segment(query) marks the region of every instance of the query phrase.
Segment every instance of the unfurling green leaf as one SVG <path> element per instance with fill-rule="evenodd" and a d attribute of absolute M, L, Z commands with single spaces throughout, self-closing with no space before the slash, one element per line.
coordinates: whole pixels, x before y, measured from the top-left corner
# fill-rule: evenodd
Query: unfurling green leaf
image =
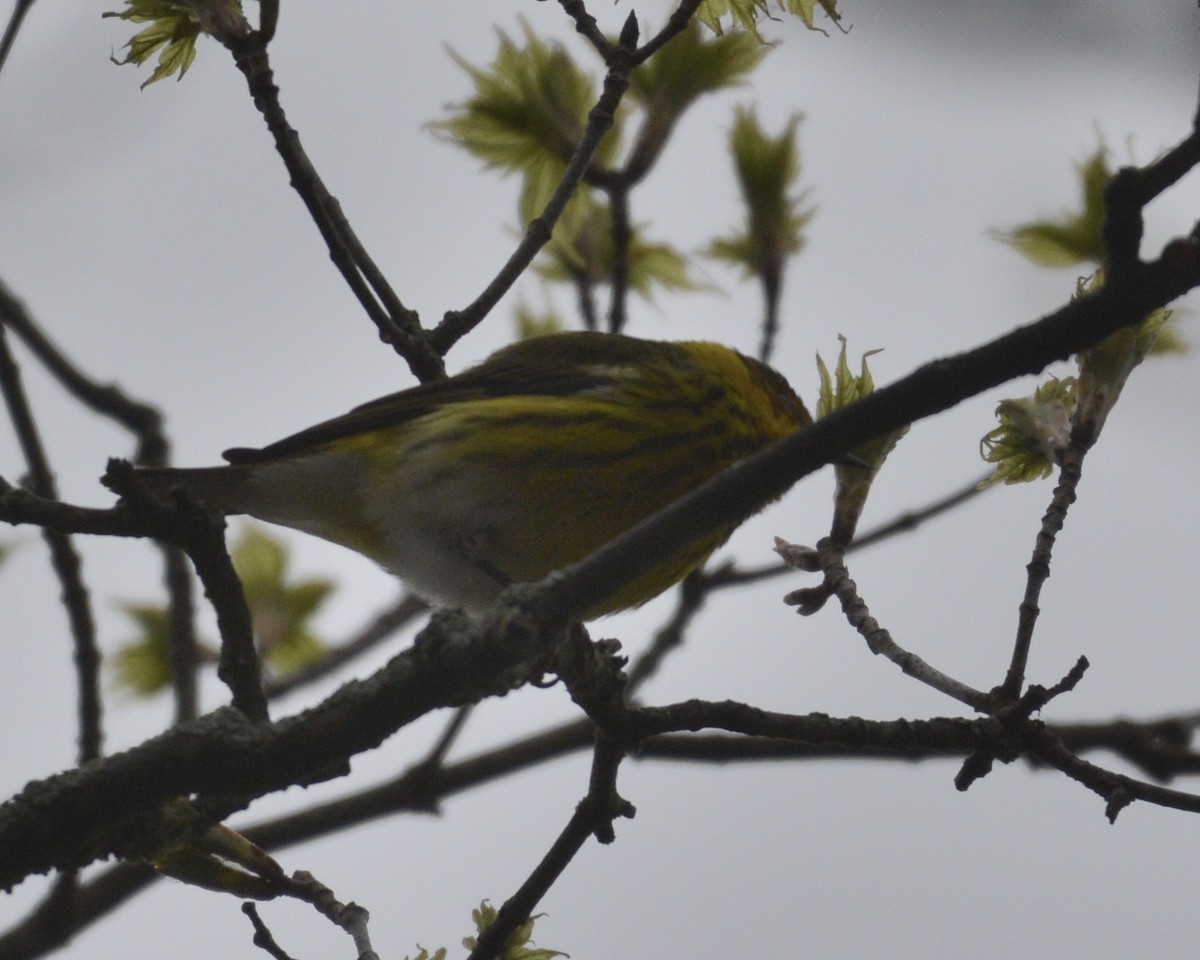
<path fill-rule="evenodd" d="M 552 960 L 556 957 L 569 957 L 563 952 L 535 947 L 531 939 L 535 922 L 542 914 L 530 917 L 511 934 L 503 950 L 499 955 L 500 960 Z M 472 917 L 478 936 L 495 922 L 498 912 L 489 901 L 484 900 L 478 909 L 472 911 Z M 473 950 L 479 941 L 476 936 L 463 938 L 463 946 Z"/>
<path fill-rule="evenodd" d="M 595 100 L 595 86 L 590 76 L 577 65 L 563 47 L 540 40 L 522 19 L 524 42 L 521 46 L 501 30 L 498 56 L 485 70 L 474 66 L 452 50 L 450 55 L 471 76 L 475 92 L 468 100 L 450 107 L 450 117 L 430 124 L 435 133 L 480 158 L 489 167 L 517 173 L 523 177 L 522 200 L 523 222 L 539 214 L 560 181 L 568 161 L 584 133 L 588 112 Z M 619 148 L 619 120 L 598 147 L 596 159 L 600 163 L 612 158 Z"/>
<path fill-rule="evenodd" d="M 722 19 L 728 15 L 733 26 L 739 27 L 758 37 L 757 22 L 760 17 L 771 18 L 769 0 L 703 0 L 695 16 L 718 35 L 723 34 Z M 824 33 L 815 23 L 814 16 L 819 6 L 829 18 L 836 25 L 840 25 L 841 15 L 837 9 L 837 0 L 776 0 L 775 6 L 779 11 L 798 17 L 808 29 Z"/>
<path fill-rule="evenodd" d="M 1058 457 L 1069 441 L 1072 417 L 1077 404 L 1077 381 L 1073 378 L 1054 378 L 1039 386 L 1032 397 L 1002 400 L 995 410 L 1001 424 L 987 433 L 981 441 L 981 454 L 986 461 L 996 465 L 994 472 L 982 485 L 1025 483 L 1040 479 L 1050 475 L 1058 461 Z"/>
<path fill-rule="evenodd" d="M 122 604 L 120 608 L 139 628 L 139 636 L 118 648 L 109 661 L 116 687 L 128 690 L 139 696 L 150 696 L 169 686 L 172 675 L 170 657 L 168 615 L 166 608 L 148 605 Z"/>
<path fill-rule="evenodd" d="M 249 899 L 273 899 L 281 894 L 279 882 L 283 877 L 283 871 L 278 862 L 240 833 L 221 824 L 211 827 L 200 836 L 180 843 L 172 843 L 154 854 L 153 861 L 159 873 L 198 887 Z M 164 814 L 183 825 L 198 816 L 190 801 L 182 797 L 165 806 Z"/>
<path fill-rule="evenodd" d="M 774 138 L 764 132 L 752 110 L 738 109 L 730 140 L 739 184 L 747 210 L 747 222 L 744 231 L 713 241 L 707 252 L 709 256 L 741 266 L 748 276 L 758 277 L 772 289 L 778 289 L 786 259 L 802 250 L 805 240 L 803 230 L 816 211 L 804 207 L 807 191 L 793 196 L 790 192 L 801 174 L 796 135 L 801 116 L 793 116 L 782 133 Z"/>
<path fill-rule="evenodd" d="M 412 957 L 405 956 L 405 960 L 446 960 L 448 953 L 447 949 L 443 947 L 438 949 L 431 954 L 426 948 L 422 947 L 418 943 L 418 953 Z"/>
<path fill-rule="evenodd" d="M 1107 148 L 1101 147 L 1078 168 L 1082 194 L 1082 209 L 1077 212 L 1068 212 L 1053 220 L 1036 221 L 1007 231 L 994 233 L 997 238 L 1010 245 L 1039 265 L 1055 267 L 1071 266 L 1082 263 L 1100 263 L 1103 257 L 1102 230 L 1104 215 L 1104 190 L 1112 175 Z"/>
<path fill-rule="evenodd" d="M 289 582 L 287 575 L 288 553 L 284 544 L 253 526 L 247 525 L 238 541 L 231 550 L 231 559 L 242 583 L 253 622 L 257 646 L 268 664 L 278 672 L 285 675 L 308 664 L 324 652 L 324 644 L 310 629 L 310 620 L 334 588 L 333 582 L 321 578 Z"/>
<path fill-rule="evenodd" d="M 569 207 L 556 226 L 553 237 L 536 269 L 547 280 L 580 282 L 589 287 L 611 282 L 614 264 L 614 248 L 611 209 L 608 204 L 597 201 L 589 191 L 582 190 L 575 196 L 580 202 Z M 635 225 L 627 250 L 629 287 L 647 300 L 652 300 L 655 287 L 673 291 L 699 290 L 703 285 L 689 273 L 687 257 L 668 245 L 646 240 L 644 225 Z"/>
<path fill-rule="evenodd" d="M 861 444 L 846 453 L 857 462 L 836 464 L 835 469 L 836 482 L 834 519 L 830 535 L 843 545 L 850 543 L 873 481 L 888 456 L 909 429 L 907 425 Z M 867 363 L 868 358 L 880 351 L 869 351 L 862 356 L 859 374 L 853 374 L 848 363 L 846 338 L 839 336 L 841 345 L 837 363 L 832 375 L 819 354 L 817 360 L 820 383 L 817 406 L 817 419 L 822 418 L 874 392 L 874 382 Z"/>
<path fill-rule="evenodd" d="M 629 95 L 649 110 L 660 109 L 672 116 L 677 116 L 702 95 L 737 85 L 759 64 L 770 48 L 756 43 L 745 33 L 713 37 L 705 35 L 693 19 L 685 29 L 652 57 L 636 69 L 631 76 Z"/>
<path fill-rule="evenodd" d="M 141 85 L 142 89 L 158 80 L 174 75 L 181 80 L 195 59 L 197 38 L 204 32 L 203 4 L 181 0 L 126 0 L 126 10 L 105 12 L 102 17 L 114 17 L 131 22 L 150 24 L 135 35 L 126 45 L 128 51 L 122 60 L 113 59 L 113 63 L 140 65 L 158 52 L 158 64 L 149 79 Z M 237 0 L 220 0 L 224 5 L 231 6 L 240 17 L 241 8 Z"/>
<path fill-rule="evenodd" d="M 693 19 L 686 29 L 633 72 L 630 84 L 630 99 L 642 107 L 643 115 L 627 167 L 639 175 L 651 167 L 660 154 L 680 118 L 701 96 L 737 85 L 759 64 L 770 48 L 743 31 L 715 37 L 705 33 Z"/>
<path fill-rule="evenodd" d="M 1171 327 L 1172 311 L 1163 309 L 1153 311 L 1139 324 L 1122 329 L 1076 356 L 1079 377 L 1055 378 L 1038 387 L 1032 397 L 1003 400 L 996 409 L 1001 424 L 986 434 L 981 441 L 981 452 L 985 460 L 996 465 L 996 471 L 983 484 L 1030 482 L 1050 475 L 1068 443 L 1073 440 L 1087 449 L 1095 442 L 1134 368 L 1153 352 L 1180 352 L 1181 342 Z M 1075 299 L 1097 291 L 1103 283 L 1102 270 L 1078 281 Z"/>

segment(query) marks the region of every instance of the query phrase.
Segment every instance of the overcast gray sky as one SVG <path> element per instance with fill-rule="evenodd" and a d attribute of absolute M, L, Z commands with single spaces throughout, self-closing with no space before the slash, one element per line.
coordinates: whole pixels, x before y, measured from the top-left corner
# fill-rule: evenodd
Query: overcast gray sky
<path fill-rule="evenodd" d="M 754 102 L 770 128 L 800 110 L 804 179 L 819 207 L 806 250 L 787 279 L 778 366 L 810 401 L 815 391 L 814 353 L 884 348 L 872 368 L 884 384 L 928 358 L 976 345 L 1055 308 L 1071 293 L 1075 273 L 1036 270 L 986 233 L 1076 204 L 1074 167 L 1104 138 L 1119 160 L 1145 160 L 1186 134 L 1196 101 L 1198 15 L 1191 1 L 845 4 L 849 34 L 812 35 L 789 21 L 765 29 L 778 42 L 753 86 L 711 99 L 685 123 L 634 207 L 661 237 L 692 250 L 739 217 L 723 147 L 734 104 Z M 226 446 L 261 444 L 412 381 L 379 341 L 332 267 L 227 56 L 207 42 L 187 78 L 137 90 L 148 74 L 108 62 L 131 28 L 98 16 L 116 0 L 36 4 L 0 82 L 0 276 L 89 372 L 163 407 L 180 464 L 215 463 Z M 645 762 L 625 766 L 620 789 L 639 809 L 611 847 L 589 846 L 543 903 L 538 942 L 586 958 L 687 956 L 940 957 L 1195 955 L 1200 820 L 1137 805 L 1109 827 L 1098 799 L 1059 775 L 1006 766 L 961 795 L 952 788 L 955 763 L 684 767 Z M 469 88 L 444 46 L 479 64 L 493 56 L 496 26 L 516 34 L 522 14 L 538 32 L 582 50 L 556 3 L 444 0 L 436 4 L 285 4 L 272 55 L 286 110 L 334 193 L 400 294 L 428 323 L 471 300 L 511 250 L 516 189 L 422 128 Z M 1082 653 L 1094 664 L 1081 688 L 1046 711 L 1049 719 L 1159 716 L 1200 707 L 1200 655 L 1187 602 L 1196 584 L 1195 354 L 1140 370 L 1092 455 L 1045 593 L 1029 678 L 1054 683 Z M 375 946 L 385 958 L 459 942 L 480 899 L 502 901 L 518 887 L 587 788 L 582 756 L 449 802 L 441 818 L 398 817 L 280 854 L 286 869 L 305 869 L 372 911 Z M 909 537 L 855 558 L 851 569 L 873 611 L 904 645 L 965 682 L 988 688 L 1003 676 L 1028 556 L 1051 485 L 998 490 Z M 831 608 L 806 621 L 777 600 L 800 579 L 747 598 L 715 598 L 690 643 L 646 691 L 648 701 L 729 697 L 788 712 L 914 718 L 960 712 L 865 650 Z M 27 530 L 0 576 L 0 632 L 8 668 L 0 681 L 0 793 L 71 765 L 75 749 L 69 638 L 38 539 Z M 69 956 L 256 957 L 234 900 L 164 882 L 79 938 Z M 979 473 L 978 445 L 997 399 L 1030 389 L 1018 383 L 913 429 L 876 486 L 867 525 L 954 488 Z M 21 354 L 62 490 L 73 502 L 109 504 L 96 480 L 109 456 L 130 454 L 128 438 L 81 412 Z M 754 350 L 758 301 L 730 275 L 711 270 L 729 297 L 683 296 L 635 306 L 630 333 L 669 339 L 706 337 Z M 83 543 L 106 650 L 130 636 L 114 604 L 156 598 L 157 556 L 144 544 Z M 347 634 L 396 588 L 367 562 L 309 538 L 293 537 L 298 574 L 338 576 L 343 586 L 321 623 L 333 638 Z M 827 525 L 829 478 L 810 480 L 741 531 L 726 552 L 751 565 L 768 560 L 772 534 L 813 541 Z M 524 691 L 480 708 L 456 756 L 572 714 L 559 688 Z M 296 906 L 263 910 L 285 947 L 300 957 L 349 956 L 350 944 Z M 427 749 L 443 718 L 409 728 L 354 766 L 357 785 L 389 776 Z M 134 744 L 168 720 L 169 705 L 115 702 L 107 716 L 110 751 Z M 1192 227 L 1200 191 L 1192 181 L 1152 208 L 1145 251 Z M 666 599 L 597 626 L 636 652 L 671 606 Z M 457 370 L 511 337 L 512 296 L 450 360 Z M 243 822 L 352 789 L 347 781 L 262 801 Z M 613 31 L 631 10 L 661 24 L 666 2 L 591 4 Z M 16 921 L 45 887 L 34 880 L 0 903 L 0 927 Z M 0 428 L 0 474 L 13 481 L 22 469 L 11 434 Z M 204 687 L 206 709 L 224 696 L 215 682 Z M 531 282 L 519 288 L 535 306 L 542 292 Z"/>

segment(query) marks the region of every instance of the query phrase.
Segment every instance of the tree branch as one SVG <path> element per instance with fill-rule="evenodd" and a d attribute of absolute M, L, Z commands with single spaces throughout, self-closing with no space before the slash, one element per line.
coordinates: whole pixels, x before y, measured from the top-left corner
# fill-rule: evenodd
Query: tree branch
<path fill-rule="evenodd" d="M 359 239 L 303 149 L 298 133 L 288 122 L 280 101 L 263 36 L 252 32 L 244 35 L 221 35 L 217 37 L 231 52 L 246 81 L 255 104 L 265 120 L 289 175 L 291 184 L 305 204 L 325 242 L 335 265 L 379 331 L 381 338 L 405 359 L 413 373 L 422 381 L 444 376 L 444 364 L 421 327 L 417 314 L 402 303 Z"/>
<path fill-rule="evenodd" d="M 95 626 L 89 594 L 82 575 L 82 563 L 69 535 L 55 529 L 43 528 L 42 534 L 51 554 L 51 562 L 62 589 L 62 597 L 72 634 L 77 683 L 79 720 L 78 741 L 79 763 L 85 763 L 100 756 L 102 747 L 102 707 L 99 688 L 100 653 L 96 643 Z M 57 500 L 57 487 L 21 379 L 19 368 L 9 349 L 5 322 L 0 322 L 0 392 L 3 396 L 29 471 L 29 482 L 36 495 L 47 500 Z"/>
<path fill-rule="evenodd" d="M 545 583 L 542 600 L 565 620 L 578 616 L 706 534 L 742 520 L 786 492 L 798 480 L 862 442 L 946 410 L 967 399 L 1016 377 L 1035 373 L 1131 325 L 1200 284 L 1200 247 L 1194 239 L 1174 241 L 1160 259 L 1127 273 L 1124 280 L 1109 281 L 1097 292 L 1069 303 L 1051 315 L 995 339 L 971 351 L 925 364 L 913 373 L 812 424 L 734 466 L 610 542 L 584 560 L 553 575 Z"/>

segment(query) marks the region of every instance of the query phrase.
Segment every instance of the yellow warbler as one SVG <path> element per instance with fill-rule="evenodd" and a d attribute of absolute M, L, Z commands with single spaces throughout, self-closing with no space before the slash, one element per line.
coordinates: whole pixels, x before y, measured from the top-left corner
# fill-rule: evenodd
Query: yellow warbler
<path fill-rule="evenodd" d="M 142 470 L 141 477 L 159 491 L 176 486 L 225 513 L 243 513 L 337 542 L 370 557 L 434 603 L 481 613 L 509 583 L 533 581 L 578 560 L 743 457 L 812 422 L 810 414 L 782 376 L 764 364 L 716 343 L 660 342 L 582 331 L 549 335 L 514 343 L 463 373 L 386 396 L 260 449 L 226 450 L 227 467 Z M 697 541 L 587 614 L 588 619 L 643 603 L 683 578 L 729 537 L 732 526 Z"/>

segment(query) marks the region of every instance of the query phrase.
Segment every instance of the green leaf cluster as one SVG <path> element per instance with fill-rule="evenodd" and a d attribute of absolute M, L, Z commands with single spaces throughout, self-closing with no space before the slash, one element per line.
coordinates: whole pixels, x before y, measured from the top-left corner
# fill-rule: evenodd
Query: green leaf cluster
<path fill-rule="evenodd" d="M 657 158 L 678 121 L 702 96 L 741 85 L 745 79 L 760 63 L 770 49 L 747 33 L 739 32 L 716 36 L 706 36 L 694 19 L 685 29 L 654 55 L 634 70 L 630 79 L 629 97 L 639 108 L 639 128 L 627 167 L 636 170 L 647 168 Z"/>
<path fill-rule="evenodd" d="M 1031 222 L 1008 231 L 996 232 L 995 237 L 1012 246 L 1036 264 L 1051 267 L 1073 266 L 1082 263 L 1100 264 L 1103 256 L 1102 230 L 1105 212 L 1104 191 L 1113 174 L 1107 149 L 1101 145 L 1095 153 L 1077 167 L 1081 183 L 1082 209 L 1061 214 L 1058 218 Z"/>
<path fill-rule="evenodd" d="M 591 162 L 582 182 L 555 226 L 553 237 L 539 263 L 539 274 L 548 281 L 569 282 L 584 290 L 612 281 L 619 255 L 631 290 L 650 300 L 655 287 L 676 291 L 702 287 L 688 269 L 689 258 L 671 245 L 649 239 L 646 223 L 629 224 L 629 239 L 617 249 L 610 192 L 631 188 L 654 167 L 678 122 L 701 96 L 739 85 L 770 50 L 746 32 L 710 37 L 695 21 L 631 73 L 629 93 Z M 473 95 L 450 108 L 450 116 L 431 125 L 436 134 L 473 154 L 490 167 L 521 177 L 519 215 L 522 226 L 541 215 L 583 136 L 598 85 L 561 45 L 542 41 L 523 20 L 519 42 L 501 30 L 498 54 L 486 68 L 477 67 L 450 51 L 472 80 Z"/>
<path fill-rule="evenodd" d="M 769 284 L 779 284 L 786 258 L 801 251 L 805 242 L 803 230 L 816 211 L 803 206 L 808 194 L 789 195 L 801 171 L 796 135 L 801 116 L 794 115 L 780 134 L 773 138 L 763 130 L 753 110 L 739 107 L 731 133 L 730 143 L 741 193 L 747 209 L 747 222 L 743 230 L 728 237 L 715 240 L 708 251 L 709 256 L 741 266 L 748 276 L 759 277 Z"/>
<path fill-rule="evenodd" d="M 309 626 L 312 618 L 334 588 L 332 582 L 324 579 L 288 580 L 288 552 L 283 543 L 249 524 L 231 551 L 231 560 L 241 580 L 254 627 L 256 643 L 266 663 L 279 674 L 286 675 L 304 667 L 323 654 L 326 646 Z M 149 696 L 171 685 L 171 655 L 169 610 L 161 605 L 125 604 L 120 608 L 136 627 L 137 636 L 117 650 L 110 661 L 115 684 L 140 696 Z M 214 663 L 218 654 L 210 645 L 200 645 L 200 657 Z"/>
<path fill-rule="evenodd" d="M 559 951 L 535 947 L 531 938 L 535 922 L 542 914 L 530 917 L 511 934 L 500 956 L 500 960 L 552 960 L 556 957 L 564 957 L 569 955 Z M 495 922 L 498 912 L 486 899 L 478 909 L 472 911 L 472 919 L 476 927 L 477 934 L 481 934 Z M 477 937 L 465 937 L 462 945 L 473 950 L 477 944 Z"/>
<path fill-rule="evenodd" d="M 997 465 L 995 472 L 984 484 L 1029 482 L 1049 476 L 1073 433 L 1087 447 L 1094 443 L 1132 372 L 1149 354 L 1184 353 L 1185 345 L 1173 326 L 1174 312 L 1163 309 L 1152 312 L 1139 325 L 1121 330 L 1075 357 L 1079 377 L 1054 378 L 1039 386 L 1032 397 L 1003 400 L 996 409 L 1000 424 L 981 439 L 981 453 L 986 461 Z M 1078 167 L 1083 207 L 1053 220 L 1036 221 L 996 235 L 1038 265 L 1052 267 L 1073 266 L 1084 263 L 1099 264 L 1103 258 L 1104 191 L 1113 174 L 1107 149 L 1102 146 Z M 1105 281 L 1102 268 L 1077 281 L 1074 300 L 1097 291 Z"/>
<path fill-rule="evenodd" d="M 984 460 L 996 465 L 995 472 L 983 482 L 984 487 L 999 483 L 1014 484 L 1043 479 L 1051 474 L 1061 452 L 1069 442 L 1071 419 L 1077 404 L 1077 382 L 1073 377 L 1052 379 L 1039 386 L 1031 397 L 1001 400 L 995 411 L 1000 424 L 981 439 L 981 454 Z"/>
<path fill-rule="evenodd" d="M 520 207 L 522 225 L 539 215 L 557 186 L 586 126 L 587 114 L 595 99 L 595 83 L 560 44 L 543 42 L 522 19 L 523 43 L 518 43 L 500 29 L 498 56 L 485 70 L 474 66 L 451 49 L 449 54 L 469 74 L 475 88 L 472 97 L 451 107 L 451 117 L 430 124 L 434 132 L 483 160 L 488 167 L 522 176 Z M 619 149 L 619 134 L 616 127 L 600 144 L 596 158 L 600 163 L 613 158 Z"/>
<path fill-rule="evenodd" d="M 288 577 L 289 554 L 282 541 L 268 535 L 256 526 L 247 525 L 231 553 L 231 558 L 243 586 L 254 626 L 256 643 L 266 662 L 280 673 L 287 674 L 305 666 L 324 653 L 324 644 L 309 627 L 312 618 L 334 588 L 332 581 L 316 578 L 292 581 Z"/>
<path fill-rule="evenodd" d="M 858 463 L 840 463 L 835 466 L 836 485 L 834 517 L 831 534 L 839 543 L 847 544 L 851 541 L 873 481 L 888 456 L 909 429 L 906 426 L 871 439 L 846 452 Z M 861 359 L 857 375 L 849 368 L 846 337 L 838 336 L 841 344 L 836 365 L 832 373 L 818 354 L 817 361 L 820 384 L 816 411 L 818 420 L 872 393 L 875 385 L 867 360 L 879 350 L 867 351 Z"/>
<path fill-rule="evenodd" d="M 995 411 L 1000 424 L 981 439 L 981 453 L 986 461 L 997 465 L 994 473 L 983 484 L 1031 482 L 1050 476 L 1074 431 L 1087 446 L 1095 442 L 1133 370 L 1152 352 L 1178 352 L 1181 348 L 1169 325 L 1173 313 L 1162 308 L 1151 313 L 1140 324 L 1123 329 L 1076 356 L 1078 377 L 1052 378 L 1038 387 L 1032 397 L 1002 400 Z M 1098 289 L 1103 282 L 1102 270 L 1077 282 L 1076 299 Z"/>
<path fill-rule="evenodd" d="M 515 930 L 508 940 L 503 951 L 499 956 L 500 960 L 552 960 L 556 957 L 569 957 L 568 953 L 535 947 L 531 938 L 535 922 L 541 915 L 537 915 L 530 918 Z M 471 950 L 477 946 L 479 936 L 495 922 L 498 912 L 486 899 L 479 908 L 472 911 L 472 919 L 476 928 L 476 936 L 465 937 L 462 942 L 463 946 Z M 448 951 L 443 947 L 431 953 L 425 948 L 421 947 L 415 957 L 405 957 L 405 960 L 445 960 Z"/>
<path fill-rule="evenodd" d="M 697 12 L 698 19 L 718 35 L 723 32 L 722 19 L 728 16 L 733 25 L 749 32 L 758 38 L 757 22 L 761 17 L 772 19 L 769 0 L 703 0 Z M 799 18 L 808 29 L 823 32 L 815 23 L 815 14 L 818 6 L 835 25 L 840 25 L 841 15 L 837 8 L 837 0 L 776 0 L 775 6 L 779 11 Z"/>
<path fill-rule="evenodd" d="M 101 15 L 149 25 L 137 33 L 126 45 L 128 51 L 122 60 L 113 59 L 113 63 L 140 65 L 158 52 L 158 63 L 150 78 L 141 85 L 142 89 L 158 80 L 174 75 L 181 80 L 195 59 L 197 39 L 203 31 L 200 18 L 192 4 L 178 0 L 126 0 L 126 9 L 118 12 L 106 12 Z"/>

